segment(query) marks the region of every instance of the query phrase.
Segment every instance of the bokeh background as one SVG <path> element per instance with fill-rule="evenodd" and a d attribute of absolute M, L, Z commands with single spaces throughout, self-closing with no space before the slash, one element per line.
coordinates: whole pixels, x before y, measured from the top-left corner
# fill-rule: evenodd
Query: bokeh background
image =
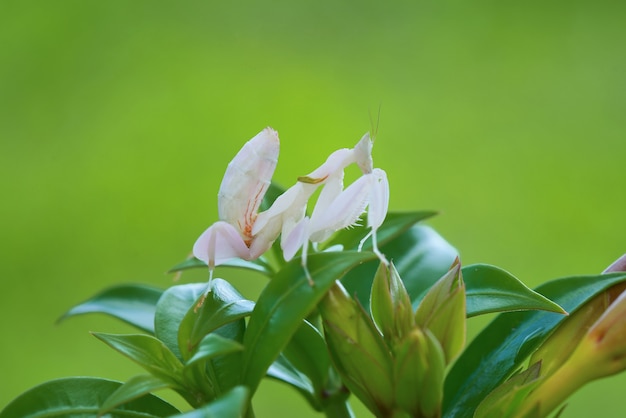
<path fill-rule="evenodd" d="M 45 380 L 72 375 L 91 375 L 123 380 L 140 372 L 138 367 L 89 335 L 87 331 L 126 332 L 132 329 L 109 318 L 93 315 L 54 325 L 63 311 L 107 286 L 127 281 L 168 287 L 173 279 L 163 272 L 187 256 L 196 237 L 216 218 L 216 193 L 226 165 L 244 142 L 269 124 L 281 133 L 281 156 L 274 179 L 286 186 L 321 163 L 333 149 L 353 146 L 381 111 L 374 156 L 376 165 L 386 170 L 391 181 L 391 210 L 437 209 L 442 214 L 429 223 L 460 250 L 464 263 L 489 262 L 509 270 L 530 285 L 566 275 L 597 273 L 626 251 L 626 137 L 626 3 L 612 0 L 528 1 L 265 1 L 216 2 L 204 1 L 1 1 L 0 6 L 0 255 L 3 280 L 0 295 L 0 407 L 25 390 Z M 591 384 L 572 398 L 565 417 L 621 417 L 626 375 Z M 254 401 L 259 417 L 315 416 L 293 390 L 266 381 Z M 227 271 L 222 274 L 251 298 L 261 288 L 264 278 Z M 183 276 L 183 281 L 206 280 L 204 271 Z M 181 405 L 177 397 L 162 394 Z"/>

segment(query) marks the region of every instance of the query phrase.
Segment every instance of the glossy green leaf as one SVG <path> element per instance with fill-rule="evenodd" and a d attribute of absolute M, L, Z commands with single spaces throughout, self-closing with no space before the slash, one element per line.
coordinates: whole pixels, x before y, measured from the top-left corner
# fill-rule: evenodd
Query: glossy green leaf
<path fill-rule="evenodd" d="M 312 407 L 318 411 L 322 409 L 319 400 L 317 399 L 316 392 L 310 379 L 300 371 L 281 353 L 278 357 L 272 364 L 267 372 L 267 376 L 287 384 L 296 389 L 309 403 Z"/>
<path fill-rule="evenodd" d="M 331 363 L 324 339 L 320 332 L 312 325 L 308 321 L 304 320 L 301 325 L 296 331 L 283 351 L 284 355 L 295 368 L 309 379 L 314 388 L 314 394 L 321 401 L 323 396 L 328 396 L 331 388 L 325 387 L 329 382 L 329 370 Z"/>
<path fill-rule="evenodd" d="M 72 316 L 90 313 L 100 313 L 107 314 L 121 320 L 142 330 L 150 333 L 154 333 L 154 325 L 155 307 L 164 290 L 149 286 L 137 284 L 128 284 L 111 287 L 106 289 L 87 300 L 77 305 L 72 308 L 59 318 L 60 321 Z"/>
<path fill-rule="evenodd" d="M 243 268 L 261 273 L 269 276 L 272 274 L 272 270 L 262 257 L 251 261 L 235 258 L 219 265 L 219 267 Z M 208 267 L 204 261 L 194 258 L 191 258 L 179 263 L 168 270 L 168 273 L 171 273 L 196 268 L 202 268 L 207 269 Z"/>
<path fill-rule="evenodd" d="M 157 306 L 155 317 L 155 331 L 158 338 L 182 361 L 182 357 L 178 343 L 178 333 L 182 322 L 190 310 L 196 309 L 198 302 L 207 289 L 207 283 L 197 283 L 174 286 L 165 291 Z M 217 396 L 240 383 L 241 353 L 236 352 L 224 355 L 217 356 L 208 360 L 206 366 L 208 377 L 202 369 L 194 368 L 188 370 L 194 377 L 194 385 L 201 387 L 206 386 L 210 379 L 210 389 L 204 388 L 209 397 Z M 225 325 L 214 331 L 222 337 L 241 342 L 245 331 L 245 321 L 241 319 Z"/>
<path fill-rule="evenodd" d="M 186 365 L 188 366 L 202 360 L 206 360 L 214 357 L 230 353 L 243 350 L 243 345 L 235 341 L 223 337 L 217 334 L 207 334 L 200 342 L 193 356 L 188 360 Z"/>
<path fill-rule="evenodd" d="M 419 222 L 429 218 L 437 214 L 437 212 L 431 211 L 420 211 L 418 212 L 408 212 L 404 213 L 392 212 L 388 213 L 382 225 L 377 231 L 377 238 L 379 246 L 383 245 L 406 231 L 412 226 Z M 343 229 L 339 231 L 327 242 L 321 248 L 327 248 L 336 245 L 342 245 L 345 250 L 356 250 L 362 239 L 369 231 L 365 220 L 359 226 Z M 364 244 L 363 249 L 372 249 L 372 243 L 370 238 Z"/>
<path fill-rule="evenodd" d="M 524 371 L 515 375 L 498 387 L 492 392 L 481 402 L 476 411 L 474 418 L 511 418 L 516 416 L 520 411 L 520 407 L 523 403 L 529 392 L 535 389 L 540 382 L 538 379 L 541 367 L 541 363 L 536 363 Z"/>
<path fill-rule="evenodd" d="M 329 375 L 331 365 L 329 356 L 324 339 L 319 331 L 312 325 L 308 321 L 304 320 L 302 325 L 298 328 L 285 348 L 267 372 L 268 376 L 292 386 L 300 392 L 315 410 L 322 410 L 324 404 L 334 401 L 338 391 L 341 391 L 341 382 Z"/>
<path fill-rule="evenodd" d="M 92 334 L 108 345 L 135 362 L 152 374 L 168 381 L 175 385 L 179 383 L 183 365 L 169 349 L 159 340 L 152 336 L 140 334 L 116 334 L 94 333 Z"/>
<path fill-rule="evenodd" d="M 98 413 L 102 415 L 113 410 L 115 408 L 154 391 L 167 388 L 171 386 L 169 382 L 157 377 L 150 375 L 139 375 L 131 378 L 125 382 L 110 395 L 102 405 Z"/>
<path fill-rule="evenodd" d="M 157 304 L 155 315 L 155 336 L 164 343 L 178 358 L 182 360 L 182 356 L 179 349 L 178 338 L 179 327 L 183 319 L 189 310 L 204 293 L 207 289 L 207 284 L 201 283 L 194 283 L 175 286 L 171 287 L 165 291 Z"/>
<path fill-rule="evenodd" d="M 307 266 L 316 285 L 310 285 L 300 264 L 300 258 L 296 258 L 286 265 L 268 284 L 261 294 L 250 318 L 244 341 L 243 371 L 242 372 L 243 382 L 254 392 L 268 369 L 289 341 L 307 315 L 311 312 L 333 283 L 356 265 L 374 257 L 372 253 L 364 252 L 344 252 L 342 253 L 321 253 L 310 255 Z"/>
<path fill-rule="evenodd" d="M 491 265 L 483 264 L 468 265 L 462 268 L 463 278 L 466 284 L 467 304 L 467 316 L 470 317 L 493 312 L 528 310 L 543 310 L 565 314 L 564 310 L 558 305 L 535 291 L 529 288 L 507 271 Z"/>
<path fill-rule="evenodd" d="M 455 363 L 446 377 L 444 403 L 444 417 L 455 418 L 472 417 L 475 409 L 482 399 L 505 380 L 543 342 L 567 316 L 545 311 L 521 311 L 501 314 L 484 329 L 464 351 Z M 576 276 L 552 281 L 539 286 L 536 291 L 558 304 L 568 312 L 572 313 L 600 292 L 618 283 L 626 281 L 625 272 L 591 276 Z"/>
<path fill-rule="evenodd" d="M 121 386 L 120 382 L 97 378 L 85 377 L 73 377 L 49 381 L 26 391 L 15 399 L 0 412 L 0 418 L 55 418 L 97 416 L 103 402 Z M 168 417 L 179 412 L 172 406 L 154 395 L 146 395 L 110 410 L 111 416 L 134 418 L 145 418 Z"/>
<path fill-rule="evenodd" d="M 238 418 L 243 417 L 248 407 L 249 391 L 246 387 L 238 386 L 232 389 L 219 398 L 208 404 L 192 411 L 170 417 L 171 418 Z"/>
<path fill-rule="evenodd" d="M 415 308 L 429 287 L 447 272 L 450 266 L 459 253 L 433 229 L 422 225 L 415 225 L 379 248 L 389 260 L 393 261 L 401 277 Z M 368 306 L 373 279 L 378 267 L 378 260 L 366 263 L 351 270 L 341 281 L 351 295 L 356 295 L 363 306 Z"/>
<path fill-rule="evenodd" d="M 184 360 L 192 356 L 201 340 L 211 332 L 224 325 L 250 315 L 254 307 L 254 302 L 245 299 L 231 284 L 224 280 L 217 278 L 211 282 L 211 291 L 207 293 L 200 307 L 200 300 L 193 302 L 194 308 L 188 310 L 179 326 L 178 335 L 178 347 Z"/>

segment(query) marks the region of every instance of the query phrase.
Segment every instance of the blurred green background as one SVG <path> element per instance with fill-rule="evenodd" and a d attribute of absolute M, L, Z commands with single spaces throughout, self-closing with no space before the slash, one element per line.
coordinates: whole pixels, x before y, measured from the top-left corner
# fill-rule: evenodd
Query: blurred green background
<path fill-rule="evenodd" d="M 54 322 L 66 309 L 109 285 L 135 281 L 165 287 L 173 281 L 164 271 L 187 256 L 195 239 L 216 217 L 216 195 L 225 167 L 243 143 L 269 124 L 281 133 L 281 156 L 274 179 L 286 186 L 321 163 L 332 150 L 355 145 L 381 107 L 379 133 L 374 152 L 375 165 L 385 169 L 391 182 L 391 210 L 437 209 L 443 213 L 429 223 L 460 250 L 464 263 L 487 262 L 503 267 L 533 286 L 555 277 L 599 272 L 625 251 L 626 177 L 626 3 L 615 1 L 360 1 L 182 2 L 128 1 L 0 1 L 0 253 L 3 277 L 0 299 L 0 408 L 28 388 L 51 378 L 85 374 L 125 380 L 141 370 L 90 336 L 86 331 L 126 332 L 132 329 L 103 316 L 79 317 L 57 326 Z M 621 405 L 626 375 L 591 384 L 573 397 L 565 417 L 622 417 Z M 315 416 L 293 390 L 266 381 L 254 401 L 259 417 Z M 244 294 L 254 298 L 264 279 L 227 270 L 218 275 L 231 279 Z M 184 281 L 206 280 L 205 271 L 182 276 Z"/>

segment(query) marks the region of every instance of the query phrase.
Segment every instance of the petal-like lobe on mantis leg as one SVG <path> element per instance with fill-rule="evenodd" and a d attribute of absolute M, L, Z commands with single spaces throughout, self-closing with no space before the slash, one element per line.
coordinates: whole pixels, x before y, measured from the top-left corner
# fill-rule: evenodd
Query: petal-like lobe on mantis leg
<path fill-rule="evenodd" d="M 224 221 L 218 221 L 202 233 L 193 246 L 193 253 L 195 257 L 207 263 L 211 268 L 220 264 L 229 259 L 237 257 L 245 259 L 249 259 L 249 249 L 236 228 Z"/>
<path fill-rule="evenodd" d="M 368 211 L 368 226 L 373 229 L 378 229 L 382 224 L 387 214 L 389 201 L 389 186 L 386 173 L 384 170 L 376 168 L 368 176 L 371 178 L 370 195 Z"/>
<path fill-rule="evenodd" d="M 218 211 L 220 220 L 225 221 L 238 228 L 243 238 L 249 243 L 252 236 L 252 229 L 260 205 L 269 185 L 277 163 L 279 151 L 279 141 L 277 132 L 270 128 L 266 128 L 246 143 L 228 165 L 218 193 Z"/>
<path fill-rule="evenodd" d="M 286 235 L 284 234 L 281 239 L 281 248 L 283 251 L 283 256 L 286 261 L 290 261 L 296 253 L 304 244 L 308 239 L 307 232 L 310 219 L 305 217 L 296 224 L 294 226 Z"/>
<path fill-rule="evenodd" d="M 329 232 L 333 232 L 353 225 L 356 223 L 368 204 L 370 182 L 367 176 L 362 176 L 344 190 L 328 205 L 328 209 L 323 212 L 319 212 L 319 217 L 311 218 L 310 233 L 310 240 L 314 242 L 319 242 L 328 236 Z"/>
<path fill-rule="evenodd" d="M 354 150 L 345 148 L 344 149 L 340 149 L 332 153 L 322 165 L 306 176 L 300 177 L 298 181 L 311 184 L 319 184 L 325 182 L 328 177 L 345 169 L 349 165 L 355 162 Z"/>

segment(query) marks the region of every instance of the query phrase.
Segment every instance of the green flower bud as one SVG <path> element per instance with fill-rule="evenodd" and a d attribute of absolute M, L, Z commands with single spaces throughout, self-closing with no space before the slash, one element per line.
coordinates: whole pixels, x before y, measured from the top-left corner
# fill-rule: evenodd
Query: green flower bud
<path fill-rule="evenodd" d="M 450 364 L 464 348 L 466 335 L 466 309 L 465 286 L 462 278 L 460 262 L 457 258 L 447 273 L 433 285 L 420 303 L 415 314 L 415 322 L 419 326 L 430 330 L 440 343 L 445 354 L 446 364 Z"/>
<path fill-rule="evenodd" d="M 373 281 L 370 302 L 370 308 L 374 322 L 382 333 L 386 341 L 393 347 L 395 341 L 402 340 L 413 328 L 415 324 L 411 302 L 409 296 L 399 275 L 393 263 L 387 265 L 381 262 Z"/>
<path fill-rule="evenodd" d="M 437 339 L 430 331 L 415 327 L 397 347 L 394 363 L 394 368 L 396 395 L 396 406 L 406 412 L 411 416 L 424 418 L 437 417 L 441 416 L 441 405 L 443 397 L 443 385 L 445 374 L 445 356 L 441 346 Z"/>
<path fill-rule="evenodd" d="M 323 320 L 326 340 L 331 357 L 346 386 L 377 416 L 386 416 L 392 410 L 394 402 L 394 394 L 392 376 L 393 369 L 391 355 L 388 348 L 369 315 L 356 301 L 351 298 L 338 281 L 329 291 L 319 305 L 319 309 Z"/>

